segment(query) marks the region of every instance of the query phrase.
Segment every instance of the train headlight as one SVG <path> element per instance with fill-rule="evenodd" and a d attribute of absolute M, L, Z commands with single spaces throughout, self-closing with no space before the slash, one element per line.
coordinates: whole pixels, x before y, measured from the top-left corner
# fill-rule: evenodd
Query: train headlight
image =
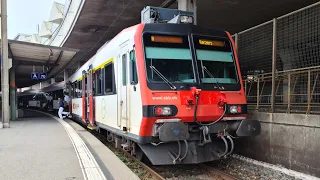
<path fill-rule="evenodd" d="M 241 113 L 241 106 L 233 105 L 231 105 L 229 109 L 229 111 L 232 115 L 233 114 Z"/>
<path fill-rule="evenodd" d="M 155 108 L 155 115 L 160 116 L 170 116 L 172 113 L 172 109 L 170 107 L 166 106 L 158 106 L 156 107 Z"/>

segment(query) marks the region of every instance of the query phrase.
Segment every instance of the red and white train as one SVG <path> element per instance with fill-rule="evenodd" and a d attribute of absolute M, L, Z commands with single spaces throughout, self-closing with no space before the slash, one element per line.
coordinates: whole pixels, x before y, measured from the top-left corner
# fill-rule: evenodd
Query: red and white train
<path fill-rule="evenodd" d="M 115 142 L 116 147 L 130 151 L 140 159 L 147 157 L 153 165 L 201 163 L 220 159 L 225 156 L 232 153 L 234 148 L 233 137 L 255 136 L 260 134 L 260 121 L 246 119 L 247 113 L 246 98 L 241 76 L 237 53 L 233 39 L 228 32 L 209 29 L 191 24 L 139 24 L 125 29 L 99 49 L 96 54 L 71 76 L 66 84 L 71 97 L 70 111 L 72 118 L 105 135 L 109 141 Z"/>

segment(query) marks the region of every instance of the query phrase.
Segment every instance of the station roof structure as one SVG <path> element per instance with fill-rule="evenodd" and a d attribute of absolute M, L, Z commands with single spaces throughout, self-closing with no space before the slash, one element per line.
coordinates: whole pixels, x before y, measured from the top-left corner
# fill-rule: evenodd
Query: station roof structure
<path fill-rule="evenodd" d="M 85 62 L 93 56 L 96 52 L 106 41 L 111 39 L 124 28 L 140 23 L 141 10 L 146 6 L 153 6 L 171 8 L 178 8 L 177 0 L 111 0 L 107 1 L 101 0 L 91 0 L 85 2 L 82 8 L 81 12 L 73 29 L 63 46 L 75 48 L 82 50 L 76 56 L 71 64 L 75 62 Z M 247 0 L 197 0 L 197 21 L 198 25 L 215 29 L 219 29 L 228 31 L 232 34 L 242 31 L 270 20 L 312 4 L 318 2 L 318 0 L 271 0 L 267 1 Z"/>
<path fill-rule="evenodd" d="M 18 87 L 24 87 L 39 83 L 31 79 L 30 74 L 33 70 L 33 64 L 37 72 L 42 72 L 44 66 L 48 72 L 48 78 L 57 75 L 61 76 L 61 71 L 66 67 L 73 72 L 79 67 L 73 63 L 83 62 L 84 63 L 94 55 L 98 49 L 122 30 L 133 25 L 140 23 L 141 17 L 141 10 L 146 6 L 153 6 L 177 9 L 178 5 L 177 0 L 85 0 L 81 0 L 82 4 L 77 12 L 77 16 L 72 23 L 74 25 L 64 34 L 60 34 L 56 37 L 64 36 L 63 42 L 55 44 L 63 48 L 34 44 L 27 44 L 19 41 L 9 41 L 9 43 L 14 64 L 17 68 L 16 83 Z M 318 2 L 318 0 L 271 0 L 267 1 L 245 0 L 197 0 L 197 24 L 203 26 L 214 29 L 226 30 L 233 34 L 291 12 L 312 4 Z M 70 11 L 74 13 L 75 9 Z M 64 48 L 69 47 L 75 49 Z M 52 51 L 52 56 L 49 55 Z M 62 16 L 58 19 L 64 18 Z"/>
<path fill-rule="evenodd" d="M 79 51 L 78 49 L 74 49 L 63 47 L 56 47 L 25 42 L 18 41 L 14 40 L 9 40 L 8 43 L 9 56 L 12 60 L 12 67 L 16 68 L 16 83 L 17 87 L 24 87 L 29 86 L 35 84 L 40 81 L 31 79 L 31 74 L 33 71 L 38 72 L 47 72 L 47 78 L 53 77 L 63 70 L 70 62 Z"/>

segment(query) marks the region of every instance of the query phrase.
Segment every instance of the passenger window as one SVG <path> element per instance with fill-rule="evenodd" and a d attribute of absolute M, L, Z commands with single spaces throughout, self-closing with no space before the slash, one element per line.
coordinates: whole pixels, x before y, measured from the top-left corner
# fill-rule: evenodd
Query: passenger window
<path fill-rule="evenodd" d="M 130 53 L 130 83 L 134 85 L 138 83 L 138 77 L 137 73 L 136 62 L 135 52 L 133 49 Z"/>
<path fill-rule="evenodd" d="M 82 97 L 82 80 L 80 81 L 78 81 L 78 87 L 79 91 L 78 92 L 78 96 L 79 98 Z"/>
<path fill-rule="evenodd" d="M 72 83 L 71 96 L 73 99 L 75 96 L 75 89 L 76 91 L 75 87 L 75 83 Z"/>
<path fill-rule="evenodd" d="M 78 84 L 77 80 L 74 84 L 74 97 L 77 98 L 78 96 L 78 85 L 76 84 Z"/>
<path fill-rule="evenodd" d="M 122 57 L 122 82 L 123 86 L 126 86 L 126 77 L 127 79 L 126 74 L 126 67 L 127 57 L 125 53 Z"/>
<path fill-rule="evenodd" d="M 105 94 L 115 94 L 115 90 L 114 73 L 114 67 L 113 63 L 109 63 L 111 64 L 106 65 L 104 69 L 105 88 Z"/>
<path fill-rule="evenodd" d="M 102 76 L 101 69 L 98 69 L 95 74 L 96 74 L 96 91 L 97 95 L 102 94 Z"/>
<path fill-rule="evenodd" d="M 92 75 L 92 94 L 95 95 L 96 93 L 96 81 L 95 83 L 96 80 L 96 76 L 95 78 L 96 74 L 94 72 Z"/>

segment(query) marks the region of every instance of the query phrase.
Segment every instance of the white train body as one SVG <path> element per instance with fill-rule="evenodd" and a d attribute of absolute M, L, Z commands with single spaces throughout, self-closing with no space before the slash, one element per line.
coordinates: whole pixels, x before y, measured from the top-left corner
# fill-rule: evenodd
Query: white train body
<path fill-rule="evenodd" d="M 138 135 L 142 118 L 142 107 L 139 84 L 136 85 L 136 92 L 129 86 L 123 86 L 122 79 L 122 56 L 126 55 L 127 61 L 127 72 L 129 72 L 129 60 L 130 52 L 133 51 L 134 45 L 134 40 L 133 38 L 136 32 L 136 28 L 132 28 L 122 32 L 98 51 L 98 52 L 69 78 L 69 81 L 73 84 L 78 81 L 83 80 L 83 72 L 88 73 L 91 68 L 95 77 L 97 83 L 97 74 L 103 72 L 102 76 L 104 76 L 106 70 L 105 66 L 113 66 L 113 70 L 115 75 L 114 78 L 117 92 L 109 92 L 105 93 L 103 88 L 101 93 L 94 92 L 93 100 L 94 104 L 94 119 L 97 124 L 120 130 L 126 128 L 131 134 Z M 83 119 L 84 108 L 82 104 L 83 102 L 82 97 L 72 97 L 72 114 L 78 118 Z M 129 79 L 129 73 L 127 73 L 127 79 Z M 78 89 L 73 92 L 79 93 Z M 122 100 L 122 105 L 119 104 Z"/>

